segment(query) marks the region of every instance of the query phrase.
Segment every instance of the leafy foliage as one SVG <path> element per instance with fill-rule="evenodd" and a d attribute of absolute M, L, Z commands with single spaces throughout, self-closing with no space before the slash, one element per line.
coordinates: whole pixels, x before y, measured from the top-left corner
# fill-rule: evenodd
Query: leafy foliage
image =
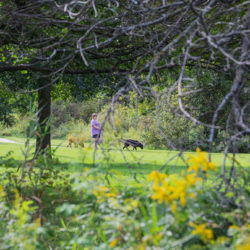
<path fill-rule="evenodd" d="M 222 201 L 219 192 L 214 189 L 210 189 L 206 182 L 211 171 L 215 171 L 215 165 L 207 160 L 207 154 L 197 149 L 196 155 L 190 155 L 188 171 L 183 171 L 181 176 L 155 172 L 149 173 L 147 184 L 139 184 L 131 186 L 117 185 L 112 184 L 113 180 L 119 180 L 123 178 L 121 174 L 112 170 L 103 175 L 96 169 L 86 169 L 81 174 L 77 173 L 69 178 L 67 176 L 57 179 L 53 177 L 53 185 L 49 173 L 43 170 L 44 177 L 36 184 L 37 190 L 36 196 L 32 195 L 32 190 L 27 189 L 32 182 L 33 176 L 26 187 L 20 182 L 22 189 L 4 185 L 0 185 L 0 209 L 1 245 L 16 249 L 23 247 L 30 249 L 51 247 L 55 249 L 68 248 L 104 249 L 113 248 L 117 249 L 132 248 L 153 248 L 176 249 L 182 248 L 193 249 L 231 249 L 235 247 L 239 249 L 247 249 L 249 236 L 249 227 L 246 214 L 249 207 L 246 201 L 247 195 L 247 190 L 244 185 L 246 180 L 241 179 L 243 189 L 238 193 L 227 192 Z M 30 174 L 36 176 L 36 170 Z"/>

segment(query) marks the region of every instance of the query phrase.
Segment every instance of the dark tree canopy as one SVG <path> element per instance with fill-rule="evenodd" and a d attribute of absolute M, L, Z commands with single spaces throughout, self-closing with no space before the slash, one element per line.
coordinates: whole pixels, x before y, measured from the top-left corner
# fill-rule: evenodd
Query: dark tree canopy
<path fill-rule="evenodd" d="M 57 1 L 43 0 L 18 0 L 5 2 L 1 1 L 1 19 L 0 30 L 2 38 L 0 42 L 0 52 L 1 56 L 0 73 L 20 71 L 34 72 L 40 78 L 48 79 L 37 90 L 49 88 L 50 84 L 55 84 L 63 77 L 75 75 L 86 76 L 107 74 L 115 77 L 114 87 L 115 91 L 113 102 L 130 90 L 136 91 L 142 98 L 147 94 L 151 94 L 159 105 L 164 104 L 177 115 L 192 121 L 194 125 L 198 124 L 207 128 L 210 151 L 212 150 L 213 142 L 217 129 L 224 129 L 228 134 L 228 141 L 225 151 L 243 137 L 249 134 L 249 119 L 246 115 L 249 111 L 249 48 L 250 12 L 249 1 L 240 0 L 222 1 L 216 0 L 206 1 L 202 0 L 188 1 L 141 1 L 128 0 L 122 1 L 111 0 L 99 1 L 89 0 L 85 1 L 73 0 Z M 164 95 L 158 94 L 152 86 L 159 80 L 175 75 L 173 84 L 165 84 Z M 178 109 L 171 101 L 171 95 L 177 95 L 178 103 Z M 206 97 L 208 102 L 203 103 Z"/>

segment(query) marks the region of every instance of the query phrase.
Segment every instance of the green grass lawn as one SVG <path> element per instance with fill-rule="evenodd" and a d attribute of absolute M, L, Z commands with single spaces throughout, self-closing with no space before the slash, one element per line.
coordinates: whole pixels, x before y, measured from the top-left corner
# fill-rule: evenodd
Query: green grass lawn
<path fill-rule="evenodd" d="M 52 150 L 56 150 L 52 159 L 59 159 L 53 163 L 52 168 L 61 171 L 47 171 L 51 174 L 47 178 L 46 175 L 40 175 L 43 171 L 43 165 L 40 165 L 41 169 L 35 166 L 31 179 L 29 173 L 29 168 L 23 168 L 27 173 L 25 179 L 18 182 L 17 179 L 21 180 L 21 170 L 17 174 L 17 169 L 23 161 L 27 152 L 24 143 L 26 139 L 9 137 L 8 139 L 22 143 L 23 144 L 0 143 L 0 183 L 8 190 L 14 187 L 19 191 L 26 200 L 32 200 L 39 209 L 41 217 L 45 222 L 49 222 L 45 231 L 48 232 L 43 239 L 43 245 L 41 249 L 47 249 L 48 246 L 57 247 L 57 242 L 63 242 L 66 235 L 70 235 L 69 232 L 74 232 L 75 237 L 75 228 L 80 228 L 78 233 L 84 231 L 82 225 L 88 225 L 87 230 L 97 229 L 94 235 L 99 235 L 98 226 L 102 231 L 104 226 L 100 226 L 99 222 L 101 217 L 106 217 L 106 212 L 112 212 L 112 216 L 117 220 L 125 216 L 119 206 L 114 214 L 110 208 L 111 201 L 105 205 L 95 202 L 93 191 L 96 186 L 106 186 L 113 190 L 113 188 L 119 192 L 118 199 L 125 207 L 125 202 L 132 199 L 140 201 L 147 209 L 149 215 L 138 214 L 136 227 L 145 223 L 159 216 L 162 206 L 158 210 L 153 217 L 153 213 L 156 202 L 153 201 L 151 208 L 149 197 L 152 193 L 152 182 L 146 179 L 146 176 L 150 171 L 162 169 L 166 173 L 180 175 L 181 171 L 187 168 L 184 161 L 178 156 L 178 151 L 139 149 L 137 151 L 121 150 L 118 148 L 108 148 L 104 145 L 104 149 L 98 149 L 94 155 L 93 145 L 86 143 L 85 148 L 66 148 L 67 140 L 52 140 Z M 240 166 L 245 167 L 250 167 L 250 154 L 238 154 L 237 161 L 241 164 L 237 165 L 237 170 L 240 170 Z M 213 179 L 220 174 L 220 167 L 217 172 L 211 172 L 206 182 L 203 182 L 205 189 L 210 188 L 214 183 Z M 220 166 L 223 161 L 223 153 L 213 153 L 212 158 L 213 162 Z M 75 207 L 81 210 L 75 210 L 80 216 L 75 217 L 67 214 Z M 30 159 L 34 151 L 35 141 L 32 140 L 28 159 Z M 9 159 L 9 162 L 3 166 L 2 158 Z M 187 159 L 189 154 L 194 154 L 194 152 L 186 152 L 183 157 Z M 231 165 L 230 157 L 226 162 L 228 169 Z M 168 213 L 165 207 L 161 218 Z M 10 200 L 15 198 L 13 194 L 9 192 Z M 135 221 L 135 217 L 126 217 L 131 221 Z M 59 213 L 61 208 L 70 209 Z M 93 171 L 84 172 L 86 167 Z M 188 214 L 191 210 L 186 210 L 187 212 L 178 214 Z M 75 219 L 79 217 L 84 219 L 79 221 Z M 71 240 L 71 236 L 67 236 L 67 240 Z M 90 195 L 86 190 L 92 190 Z M 211 205 L 204 199 L 204 203 Z M 73 175 L 77 178 L 70 179 Z M 119 211 L 119 217 L 115 214 Z M 203 205 L 202 208 L 208 208 Z M 50 162 L 47 166 L 51 166 Z M 34 202 L 38 200 L 42 202 Z M 131 210 L 128 214 L 132 214 Z M 216 219 L 218 215 L 216 211 Z M 103 224 L 107 229 L 107 225 Z M 85 219 L 90 217 L 90 220 Z M 113 170 L 114 175 L 111 174 Z"/>
<path fill-rule="evenodd" d="M 178 153 L 177 151 L 157 150 L 150 150 L 146 149 L 142 150 L 121 150 L 118 148 L 106 148 L 97 150 L 94 155 L 93 145 L 85 144 L 85 148 L 66 148 L 67 142 L 66 140 L 52 140 L 52 149 L 55 150 L 55 158 L 58 158 L 59 162 L 56 167 L 65 167 L 64 169 L 71 172 L 80 171 L 86 167 L 93 168 L 93 164 L 101 170 L 116 170 L 120 172 L 124 175 L 136 174 L 142 177 L 152 171 L 161 169 L 168 172 L 169 174 L 174 173 L 180 173 L 182 169 L 186 169 L 186 165 L 180 157 L 175 157 Z M 0 156 L 4 156 L 10 151 L 12 151 L 11 157 L 18 161 L 24 161 L 25 149 L 24 144 L 0 143 Z M 250 154 L 238 154 L 237 159 L 242 167 L 250 167 Z M 223 153 L 214 153 L 211 160 L 219 166 L 221 166 L 223 161 Z M 20 138 L 8 137 L 7 139 L 13 140 L 21 143 L 25 143 L 25 139 Z M 30 156 L 34 151 L 34 145 L 35 141 L 31 140 Z M 230 166 L 231 162 L 229 157 L 226 162 L 226 166 Z M 183 157 L 188 158 L 189 153 L 185 153 Z"/>

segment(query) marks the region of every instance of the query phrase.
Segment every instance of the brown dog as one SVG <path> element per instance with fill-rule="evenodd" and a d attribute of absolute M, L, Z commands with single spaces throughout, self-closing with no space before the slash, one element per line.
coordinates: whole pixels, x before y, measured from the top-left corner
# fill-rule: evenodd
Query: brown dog
<path fill-rule="evenodd" d="M 74 144 L 77 149 L 78 145 L 80 145 L 83 149 L 84 145 L 84 138 L 80 138 L 72 136 L 69 132 L 68 137 L 68 143 L 67 147 L 68 147 L 72 148 L 72 144 Z"/>

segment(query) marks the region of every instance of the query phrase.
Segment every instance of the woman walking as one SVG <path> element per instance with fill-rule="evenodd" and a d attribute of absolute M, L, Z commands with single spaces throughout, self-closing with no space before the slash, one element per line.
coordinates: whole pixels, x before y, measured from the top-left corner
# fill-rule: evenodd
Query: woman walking
<path fill-rule="evenodd" d="M 91 135 L 94 141 L 94 147 L 96 151 L 97 147 L 100 137 L 100 128 L 101 130 L 100 124 L 97 120 L 97 113 L 93 113 L 92 115 L 91 126 Z"/>

